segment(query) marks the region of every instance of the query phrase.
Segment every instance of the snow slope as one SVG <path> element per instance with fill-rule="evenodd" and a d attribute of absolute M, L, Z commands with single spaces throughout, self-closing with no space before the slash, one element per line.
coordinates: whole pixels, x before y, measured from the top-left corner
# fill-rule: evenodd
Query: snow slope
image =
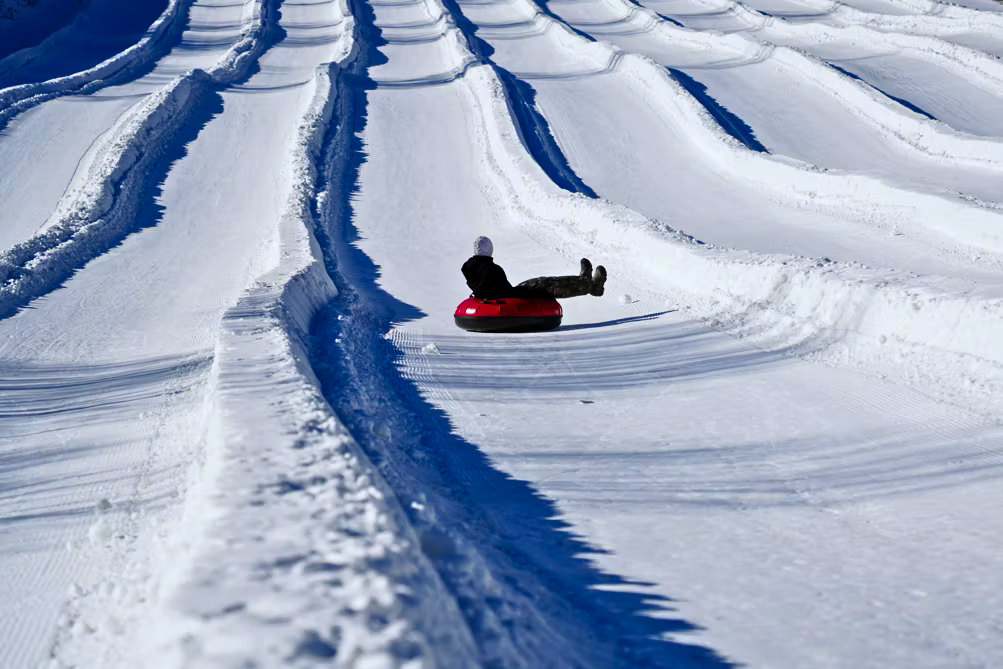
<path fill-rule="evenodd" d="M 20 78 L 0 94 L 0 585 L 0 666 L 159 667 L 306 666 L 802 667 L 987 667 L 1000 663 L 999 490 L 1003 371 L 999 173 L 1003 170 L 999 9 L 987 0 L 954 5 L 914 1 L 509 0 L 171 2 L 140 38 L 129 21 L 101 24 L 108 44 L 81 54 L 72 25 L 35 50 L 1 60 Z M 566 300 L 564 326 L 547 334 L 487 335 L 458 331 L 450 312 L 466 293 L 458 269 L 476 235 L 488 234 L 510 279 L 575 272 L 582 255 L 610 270 L 605 296 Z"/>

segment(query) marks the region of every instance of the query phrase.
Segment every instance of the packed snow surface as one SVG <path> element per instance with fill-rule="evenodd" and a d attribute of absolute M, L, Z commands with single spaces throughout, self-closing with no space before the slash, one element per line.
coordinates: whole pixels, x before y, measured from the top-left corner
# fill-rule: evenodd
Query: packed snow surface
<path fill-rule="evenodd" d="M 1003 144 L 1003 5 L 995 0 L 392 0 L 172 0 L 145 3 L 95 0 L 44 16 L 46 2 L 0 1 L 0 21 L 21 21 L 20 41 L 0 48 L 0 593 L 0 667 L 693 667 L 994 667 L 1003 661 Z M 604 296 L 566 299 L 562 327 L 541 333 L 483 334 L 456 329 L 452 310 L 468 293 L 459 270 L 477 236 L 488 235 L 510 280 L 577 273 L 582 256 L 609 270 Z"/>

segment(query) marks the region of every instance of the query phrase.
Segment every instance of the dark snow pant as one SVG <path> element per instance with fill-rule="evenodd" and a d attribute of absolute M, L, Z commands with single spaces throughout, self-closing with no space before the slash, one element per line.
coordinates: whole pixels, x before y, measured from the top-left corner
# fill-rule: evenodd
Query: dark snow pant
<path fill-rule="evenodd" d="M 522 282 L 515 286 L 516 292 L 515 297 L 550 297 L 562 299 L 592 294 L 593 282 L 591 277 L 587 278 L 577 275 L 572 276 L 536 277 Z"/>

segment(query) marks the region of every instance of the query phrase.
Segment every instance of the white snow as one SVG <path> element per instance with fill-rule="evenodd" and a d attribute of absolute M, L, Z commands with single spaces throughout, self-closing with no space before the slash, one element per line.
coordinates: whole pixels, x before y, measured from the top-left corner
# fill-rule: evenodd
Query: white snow
<path fill-rule="evenodd" d="M 398 2 L 174 0 L 141 37 L 104 62 L 75 69 L 70 45 L 87 39 L 84 19 L 0 61 L 0 72 L 73 72 L 0 89 L 0 592 L 0 667 L 155 667 L 315 666 L 374 667 L 992 667 L 1003 663 L 1000 479 L 1003 474 L 1003 64 L 1003 5 L 993 0 L 643 0 L 418 0 Z M 457 329 L 452 310 L 469 293 L 458 270 L 477 235 L 488 235 L 510 280 L 575 273 L 582 256 L 608 268 L 605 296 L 565 300 L 562 328 L 544 333 L 482 334 Z"/>

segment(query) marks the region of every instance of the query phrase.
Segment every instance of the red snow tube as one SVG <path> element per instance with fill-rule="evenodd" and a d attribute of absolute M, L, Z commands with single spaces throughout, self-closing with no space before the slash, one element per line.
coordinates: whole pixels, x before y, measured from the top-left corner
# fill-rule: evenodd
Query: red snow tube
<path fill-rule="evenodd" d="M 456 325 L 464 330 L 482 332 L 527 332 L 549 330 L 560 326 L 564 314 L 557 300 L 549 297 L 535 298 L 510 298 L 484 299 L 471 297 L 460 303 L 453 314 Z"/>

